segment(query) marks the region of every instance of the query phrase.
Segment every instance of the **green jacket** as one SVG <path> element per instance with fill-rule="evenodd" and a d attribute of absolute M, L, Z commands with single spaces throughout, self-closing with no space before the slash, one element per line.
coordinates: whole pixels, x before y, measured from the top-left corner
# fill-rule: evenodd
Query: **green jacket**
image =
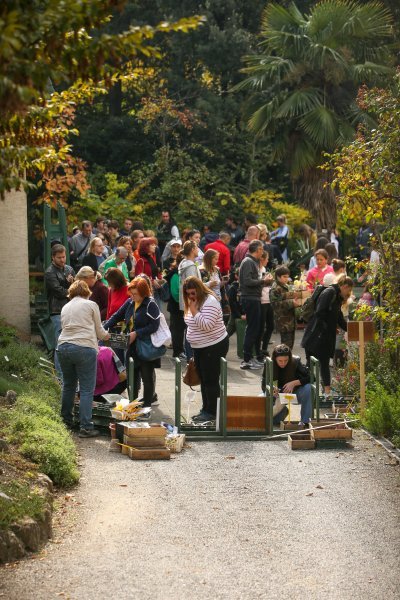
<path fill-rule="evenodd" d="M 277 328 L 278 332 L 289 332 L 295 330 L 296 324 L 294 299 L 294 292 L 290 291 L 288 286 L 275 281 L 272 285 L 270 292 L 270 301 L 273 309 L 276 328 Z"/>
<path fill-rule="evenodd" d="M 110 268 L 119 268 L 116 262 L 115 257 L 111 257 L 102 263 L 101 267 L 103 267 L 102 271 L 103 277 L 102 281 L 104 285 L 108 286 L 108 282 L 105 278 L 105 276 L 107 272 Z M 128 284 L 130 280 L 127 266 L 125 262 L 123 262 L 121 267 L 120 268 Z"/>

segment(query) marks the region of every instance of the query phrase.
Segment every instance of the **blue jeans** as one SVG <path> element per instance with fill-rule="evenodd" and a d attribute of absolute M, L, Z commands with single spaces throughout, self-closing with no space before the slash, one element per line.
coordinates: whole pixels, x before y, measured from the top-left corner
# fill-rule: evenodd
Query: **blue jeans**
<path fill-rule="evenodd" d="M 312 414 L 311 388 L 311 385 L 308 383 L 304 385 L 299 387 L 295 391 L 298 401 L 301 405 L 301 412 L 300 416 L 301 422 L 306 423 L 310 421 Z"/>
<path fill-rule="evenodd" d="M 93 428 L 92 417 L 92 407 L 93 395 L 96 383 L 97 361 L 97 351 L 93 348 L 81 346 L 70 343 L 62 343 L 56 352 L 57 353 L 63 376 L 61 415 L 64 422 L 70 427 L 73 423 L 73 412 L 75 395 L 78 381 L 80 389 L 80 408 L 79 412 L 80 420 L 80 427 L 83 429 L 89 429 Z"/>
<path fill-rule="evenodd" d="M 62 329 L 61 324 L 61 314 L 54 314 L 50 316 L 53 326 L 55 338 L 55 348 L 57 348 L 58 340 Z M 57 352 L 54 352 L 54 362 L 55 368 L 57 375 L 62 383 L 62 371 L 59 362 Z"/>

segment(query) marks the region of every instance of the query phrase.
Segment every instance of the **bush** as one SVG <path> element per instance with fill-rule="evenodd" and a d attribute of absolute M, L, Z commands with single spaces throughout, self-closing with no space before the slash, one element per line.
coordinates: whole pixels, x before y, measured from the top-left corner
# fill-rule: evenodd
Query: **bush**
<path fill-rule="evenodd" d="M 382 385 L 376 377 L 371 376 L 369 380 L 369 384 L 366 395 L 367 399 L 367 406 L 363 420 L 363 423 L 369 431 L 374 434 L 391 438 L 398 438 L 400 431 L 400 403 L 397 388 L 390 392 Z"/>
<path fill-rule="evenodd" d="M 0 393 L 13 389 L 19 395 L 14 405 L 0 410 L 0 434 L 13 443 L 17 444 L 19 451 L 27 458 L 38 464 L 39 468 L 53 480 L 56 485 L 67 486 L 75 484 L 79 478 L 76 462 L 76 450 L 72 439 L 60 417 L 60 401 L 61 391 L 58 382 L 42 372 L 39 366 L 40 351 L 32 345 L 20 342 L 10 341 L 2 350 L 3 355 L 7 356 L 8 360 L 1 360 L 2 370 L 0 378 Z M 14 373 L 18 378 L 11 377 Z"/>

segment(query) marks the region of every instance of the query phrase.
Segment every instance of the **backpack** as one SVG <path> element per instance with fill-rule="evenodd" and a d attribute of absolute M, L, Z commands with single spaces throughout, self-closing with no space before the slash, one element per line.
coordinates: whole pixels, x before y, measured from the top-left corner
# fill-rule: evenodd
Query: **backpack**
<path fill-rule="evenodd" d="M 300 310 L 300 314 L 299 318 L 306 323 L 310 321 L 314 313 L 317 301 L 320 295 L 324 289 L 328 289 L 323 286 L 324 285 L 318 284 L 314 290 L 311 296 L 306 299 Z"/>

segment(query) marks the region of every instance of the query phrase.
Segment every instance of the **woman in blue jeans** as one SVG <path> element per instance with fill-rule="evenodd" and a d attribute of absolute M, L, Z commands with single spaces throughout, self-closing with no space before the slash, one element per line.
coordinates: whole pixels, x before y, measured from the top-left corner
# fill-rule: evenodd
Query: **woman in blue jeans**
<path fill-rule="evenodd" d="M 63 308 L 61 312 L 61 322 L 62 330 L 59 337 L 56 351 L 63 376 L 61 416 L 66 426 L 72 428 L 74 402 L 78 381 L 80 393 L 80 407 L 79 411 L 80 421 L 79 437 L 92 437 L 98 435 L 98 431 L 93 428 L 92 417 L 92 403 L 96 380 L 98 339 L 105 340 L 109 339 L 109 333 L 102 327 L 99 307 L 96 303 L 89 300 L 91 292 L 85 281 L 77 280 L 70 286 L 68 294 L 70 300 Z"/>
<path fill-rule="evenodd" d="M 291 349 L 286 344 L 278 344 L 273 350 L 271 358 L 273 363 L 273 382 L 277 381 L 277 386 L 280 392 L 296 394 L 298 401 L 301 406 L 300 422 L 300 426 L 306 425 L 310 422 L 312 414 L 311 388 L 309 371 L 306 365 L 301 364 L 300 357 L 292 355 Z M 265 392 L 265 381 L 263 381 L 263 389 Z"/>

